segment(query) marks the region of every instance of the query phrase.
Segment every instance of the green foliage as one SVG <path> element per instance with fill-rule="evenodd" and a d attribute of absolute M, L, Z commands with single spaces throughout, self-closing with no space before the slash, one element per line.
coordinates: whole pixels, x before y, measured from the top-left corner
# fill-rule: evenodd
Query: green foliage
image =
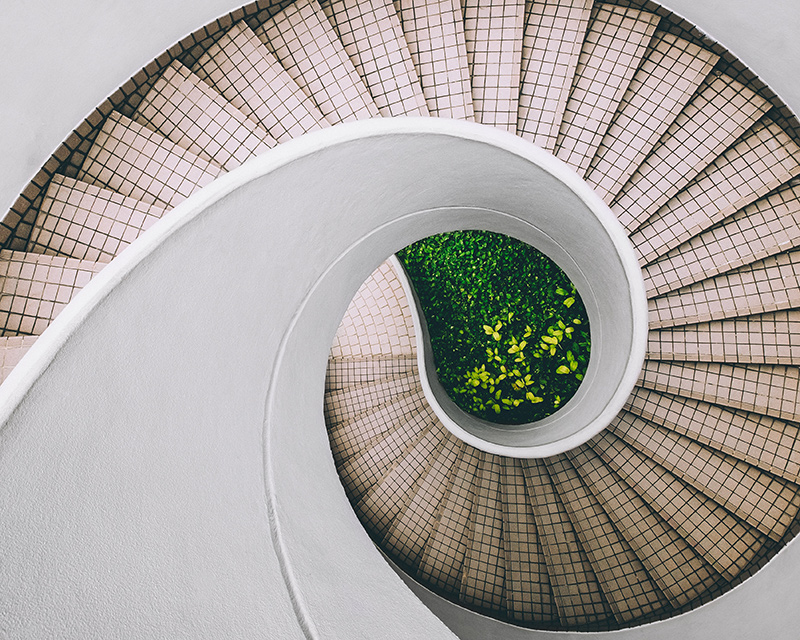
<path fill-rule="evenodd" d="M 429 328 L 437 373 L 442 384 L 456 404 L 466 411 L 492 422 L 515 424 L 539 420 L 551 414 L 574 395 L 585 373 L 590 353 L 589 325 L 584 306 L 575 288 L 560 268 L 548 258 L 528 245 L 509 237 L 483 231 L 459 231 L 427 238 L 399 252 L 420 299 Z"/>

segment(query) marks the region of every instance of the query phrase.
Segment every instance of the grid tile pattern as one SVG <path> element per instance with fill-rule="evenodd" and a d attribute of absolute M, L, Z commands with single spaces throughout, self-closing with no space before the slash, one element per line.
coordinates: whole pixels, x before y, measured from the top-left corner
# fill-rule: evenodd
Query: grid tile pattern
<path fill-rule="evenodd" d="M 699 90 L 666 132 L 640 167 L 636 170 L 610 207 L 628 231 L 633 231 L 687 185 L 703 169 L 730 146 L 768 110 L 770 104 L 751 89 L 726 75 L 711 75 L 701 86 Z"/>
<path fill-rule="evenodd" d="M 737 363 L 742 364 L 763 364 L 800 365 L 800 341 L 796 340 L 800 333 L 800 310 L 790 310 L 650 331 L 648 335 L 648 355 L 649 359 Z"/>
<path fill-rule="evenodd" d="M 418 376 L 416 365 L 416 357 L 407 356 L 393 357 L 383 357 L 379 356 L 374 358 L 329 358 L 325 386 L 326 392 L 351 386 L 379 380 L 386 378 L 394 378 L 412 374 Z"/>
<path fill-rule="evenodd" d="M 133 116 L 133 120 L 158 132 L 199 157 L 215 162 L 228 172 L 250 159 L 276 146 L 277 142 L 260 126 L 254 124 L 234 108 L 218 93 L 176 60 L 163 73 L 143 99 Z"/>
<path fill-rule="evenodd" d="M 123 195 L 166 208 L 174 207 L 197 190 L 213 181 L 223 170 L 215 163 L 204 160 L 170 141 L 158 133 L 153 132 L 114 111 L 107 119 L 88 153 L 77 179 L 116 191 Z"/>
<path fill-rule="evenodd" d="M 72 298 L 106 263 L 6 250 L 1 250 L 0 255 L 0 325 L 3 336 L 26 335 L 40 335 Z"/>
<path fill-rule="evenodd" d="M 431 116 L 474 120 L 472 92 L 463 26 L 462 8 L 458 0 L 395 0 L 394 4 L 400 19 L 411 57 L 418 74 L 429 111 Z"/>
<path fill-rule="evenodd" d="M 525 26 L 522 44 L 522 55 L 517 135 L 549 151 L 554 150 L 564 112 L 591 14 L 592 0 L 536 0 L 527 3 Z"/>
<path fill-rule="evenodd" d="M 630 237 L 643 265 L 648 263 L 775 189 L 800 172 L 800 149 L 777 124 L 766 118 L 748 134 L 705 169 L 682 191 L 666 204 Z"/>
<path fill-rule="evenodd" d="M 324 400 L 324 416 L 329 429 L 333 429 L 342 424 L 372 410 L 401 395 L 405 395 L 420 390 L 418 379 L 412 376 L 390 378 L 351 386 L 326 393 Z"/>
<path fill-rule="evenodd" d="M 708 74 L 719 58 L 713 53 L 687 40 L 666 32 L 660 32 L 655 35 L 641 64 L 631 82 L 587 172 L 586 180 L 604 200 L 610 203 L 668 128 Z"/>
<path fill-rule="evenodd" d="M 298 0 L 256 29 L 255 33 L 280 62 L 288 74 L 314 101 L 321 112 L 331 124 L 378 116 L 378 110 L 344 50 L 334 31 L 316 0 Z"/>
<path fill-rule="evenodd" d="M 641 386 L 746 411 L 751 411 L 794 422 L 800 421 L 800 368 L 777 365 L 736 365 L 709 363 L 667 362 L 646 360 L 642 372 Z"/>
<path fill-rule="evenodd" d="M 324 0 L 320 5 L 330 21 L 360 77 L 368 89 L 381 115 L 386 116 L 425 116 L 429 113 L 418 77 L 394 6 L 390 0 Z"/>
<path fill-rule="evenodd" d="M 243 23 L 237 23 L 202 55 L 192 67 L 193 72 L 215 89 L 238 110 L 270 133 L 277 142 L 283 142 L 329 125 L 315 104 L 286 72 L 272 53 L 266 49 L 252 30 Z"/>
<path fill-rule="evenodd" d="M 766 313 L 778 310 L 800 307 L 800 249 L 776 255 L 683 288 L 649 301 L 650 328 L 655 329 L 733 317 Z"/>
<path fill-rule="evenodd" d="M 9 336 L 0 338 L 0 382 L 6 379 L 10 373 L 33 344 L 36 340 L 38 336 Z"/>
<path fill-rule="evenodd" d="M 631 8 L 600 4 L 592 13 L 592 19 L 584 41 L 574 80 L 555 148 L 555 155 L 572 167 L 581 175 L 585 174 L 645 52 L 659 20 L 657 15 Z"/>
<path fill-rule="evenodd" d="M 154 205 L 145 204 L 133 198 L 128 198 L 118 193 L 60 175 L 55 175 L 49 186 L 31 235 L 27 249 L 31 252 L 95 261 L 109 261 L 163 215 L 164 209 Z"/>
<path fill-rule="evenodd" d="M 658 295 L 784 251 L 800 246 L 800 184 L 792 182 L 741 210 L 721 223 L 694 237 L 642 270 L 649 295 Z"/>
<path fill-rule="evenodd" d="M 739 411 L 693 399 L 636 387 L 628 401 L 626 409 L 654 423 L 733 456 L 796 483 L 800 482 L 800 429 L 796 426 L 767 416 Z"/>
<path fill-rule="evenodd" d="M 516 132 L 519 101 L 523 27 L 525 10 L 525 0 L 462 0 L 466 49 L 470 72 L 475 120 L 483 124 L 499 127 L 512 133 Z"/>
<path fill-rule="evenodd" d="M 579 538 L 581 545 L 586 552 L 597 578 L 617 620 L 624 623 L 640 618 L 669 605 L 659 588 L 653 583 L 643 565 L 607 515 L 599 502 L 584 484 L 576 470 L 564 455 L 560 455 L 543 460 Z"/>

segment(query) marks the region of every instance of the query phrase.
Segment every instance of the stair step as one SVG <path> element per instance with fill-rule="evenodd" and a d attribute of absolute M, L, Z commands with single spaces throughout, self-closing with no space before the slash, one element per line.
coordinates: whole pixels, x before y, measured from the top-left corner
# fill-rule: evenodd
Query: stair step
<path fill-rule="evenodd" d="M 525 481 L 520 460 L 506 457 L 503 462 L 501 487 L 503 499 L 503 536 L 504 552 L 507 563 L 505 590 L 509 617 L 522 622 L 554 623 L 559 621 L 544 554 L 539 538 L 532 508 L 525 485 Z"/>
<path fill-rule="evenodd" d="M 605 201 L 610 203 L 673 122 L 718 60 L 719 56 L 687 40 L 667 32 L 656 32 L 646 54 L 633 78 L 586 174 L 586 180 Z"/>
<path fill-rule="evenodd" d="M 647 357 L 654 360 L 666 360 L 747 364 L 774 364 L 800 366 L 800 344 L 794 337 L 800 335 L 800 310 L 784 310 L 774 312 L 649 331 Z"/>
<path fill-rule="evenodd" d="M 29 240 L 27 250 L 34 253 L 62 256 L 91 261 L 109 261 L 163 215 L 164 209 L 152 204 L 146 204 L 113 191 L 57 174 L 52 179 L 45 195 Z"/>
<path fill-rule="evenodd" d="M 10 336 L 0 338 L 0 382 L 4 381 L 9 375 L 36 340 L 38 336 L 24 336 Z"/>
<path fill-rule="evenodd" d="M 379 356 L 374 358 L 329 358 L 325 386 L 325 392 L 348 388 L 352 385 L 364 384 L 384 379 L 403 377 L 407 375 L 419 376 L 416 369 L 416 357 L 408 356 L 403 357 Z"/>
<path fill-rule="evenodd" d="M 708 166 L 683 190 L 662 207 L 629 237 L 642 264 L 649 263 L 772 191 L 800 173 L 800 149 L 778 125 L 768 118 L 764 118 L 747 135 Z"/>
<path fill-rule="evenodd" d="M 645 567 L 674 607 L 678 608 L 697 598 L 715 584 L 719 577 L 712 567 L 626 483 L 587 445 L 582 445 L 565 454 L 602 505 L 605 511 L 629 543 Z"/>
<path fill-rule="evenodd" d="M 604 594 L 614 613 L 615 619 L 621 623 L 629 622 L 670 606 L 669 602 L 651 579 L 644 566 L 603 509 L 600 503 L 582 481 L 580 476 L 566 457 L 560 454 L 544 460 L 545 465 L 578 536 L 581 545 L 587 555 Z"/>
<path fill-rule="evenodd" d="M 321 6 L 335 30 L 359 76 L 369 91 L 379 111 L 382 116 L 425 116 L 429 114 L 418 76 L 394 6 L 390 0 L 323 0 Z"/>
<path fill-rule="evenodd" d="M 633 488 L 646 500 L 726 579 L 731 580 L 743 569 L 765 542 L 765 536 L 739 520 L 714 501 L 708 498 L 630 447 L 619 438 L 606 430 L 590 441 L 590 446 Z"/>
<path fill-rule="evenodd" d="M 593 9 L 590 23 L 584 42 L 555 148 L 555 155 L 573 168 L 581 175 L 585 174 L 632 79 L 645 53 L 659 21 L 658 15 L 628 7 L 600 4 Z"/>
<path fill-rule="evenodd" d="M 420 80 L 429 112 L 431 116 L 474 120 L 471 82 L 466 50 L 462 9 L 459 0 L 396 0 L 395 4 L 410 54 Z"/>
<path fill-rule="evenodd" d="M 191 68 L 194 72 L 253 122 L 264 128 L 279 143 L 325 127 L 330 126 L 315 104 L 286 72 L 272 53 L 265 47 L 252 30 L 243 23 L 236 24 L 203 54 Z"/>
<path fill-rule="evenodd" d="M 774 540 L 779 541 L 786 531 L 800 508 L 800 498 L 797 485 L 775 477 L 747 463 L 704 446 L 686 437 L 656 426 L 645 419 L 623 410 L 610 426 L 612 431 L 641 453 L 649 457 L 685 482 L 714 500 L 735 515 Z"/>
<path fill-rule="evenodd" d="M 362 82 L 321 8 L 316 0 L 298 0 L 254 30 L 255 33 L 280 62 L 288 74 L 314 101 L 321 112 L 331 124 L 373 117 L 379 115 L 377 107 Z"/>
<path fill-rule="evenodd" d="M 325 420 L 329 430 L 334 430 L 347 423 L 401 396 L 406 396 L 420 390 L 419 382 L 417 377 L 410 374 L 406 376 L 356 384 L 344 389 L 329 392 L 325 394 L 323 411 Z"/>
<path fill-rule="evenodd" d="M 525 0 L 462 0 L 466 51 L 470 72 L 474 113 L 477 122 L 507 130 L 512 133 L 516 132 L 519 103 L 522 44 L 525 13 Z"/>
<path fill-rule="evenodd" d="M 0 253 L 0 325 L 3 336 L 26 335 L 40 335 L 79 290 L 89 282 L 92 277 L 104 267 L 105 263 L 2 249 Z"/>
<path fill-rule="evenodd" d="M 636 387 L 628 401 L 626 409 L 659 425 L 796 483 L 800 483 L 800 429 L 796 426 L 764 415 L 729 409 L 702 401 L 640 387 Z"/>
<path fill-rule="evenodd" d="M 730 408 L 759 413 L 777 418 L 796 422 L 800 421 L 800 405 L 798 393 L 800 389 L 800 368 L 777 365 L 733 365 L 713 363 L 664 362 L 655 360 L 646 360 L 642 372 L 641 386 L 646 388 L 722 405 Z"/>
<path fill-rule="evenodd" d="M 202 187 L 214 180 L 223 171 L 220 166 L 202 159 L 162 136 L 116 112 L 111 112 L 89 151 L 76 179 L 110 189 L 148 204 L 154 204 L 167 209 L 174 207 Z"/>
<path fill-rule="evenodd" d="M 465 553 L 460 586 L 459 601 L 465 605 L 502 615 L 506 613 L 506 597 L 505 593 L 506 569 L 503 535 L 503 501 L 501 479 L 503 460 L 500 456 L 481 452 L 476 482 L 474 503 Z"/>
<path fill-rule="evenodd" d="M 735 317 L 755 315 L 800 307 L 800 250 L 794 250 L 764 259 L 680 289 L 649 301 L 649 316 L 651 329 L 657 329 Z"/>
<path fill-rule="evenodd" d="M 795 179 L 765 197 L 745 207 L 719 224 L 690 239 L 643 269 L 646 286 L 650 297 L 663 294 L 756 261 L 800 246 L 800 183 Z"/>
<path fill-rule="evenodd" d="M 706 167 L 732 145 L 766 113 L 770 106 L 768 102 L 749 88 L 726 75 L 711 75 L 703 84 L 689 103 L 669 128 L 647 158 L 631 177 L 610 207 L 626 229 L 632 232 L 686 186 Z"/>
<path fill-rule="evenodd" d="M 480 460 L 479 451 L 471 446 L 465 445 L 453 469 L 448 488 L 442 500 L 435 525 L 425 544 L 419 565 L 417 575 L 427 583 L 452 594 L 459 592 L 463 567 L 475 497 L 475 488 Z"/>

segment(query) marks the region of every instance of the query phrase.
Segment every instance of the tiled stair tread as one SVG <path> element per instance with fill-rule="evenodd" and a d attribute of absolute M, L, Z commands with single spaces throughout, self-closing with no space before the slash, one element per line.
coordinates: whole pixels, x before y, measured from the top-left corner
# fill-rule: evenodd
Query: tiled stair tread
<path fill-rule="evenodd" d="M 23 335 L 21 336 L 10 336 L 0 338 L 0 382 L 6 379 L 11 372 L 34 343 L 38 336 L 33 336 Z"/>
<path fill-rule="evenodd" d="M 206 51 L 191 68 L 194 72 L 222 95 L 236 108 L 252 121 L 267 130 L 277 142 L 284 142 L 309 132 L 330 126 L 315 104 L 286 72 L 275 57 L 262 43 L 251 29 L 245 23 L 235 23 L 228 32 Z"/>
<path fill-rule="evenodd" d="M 768 416 L 742 411 L 737 411 L 703 401 L 636 386 L 627 403 L 625 409 L 660 426 L 671 430 L 796 483 L 800 483 L 800 430 L 797 426 Z"/>
<path fill-rule="evenodd" d="M 406 396 L 420 390 L 419 378 L 411 374 L 405 376 L 353 385 L 347 388 L 329 392 L 325 394 L 324 403 L 324 416 L 329 430 L 334 430 L 344 423 L 362 416 L 380 406 L 396 400 L 399 396 Z"/>
<path fill-rule="evenodd" d="M 800 149 L 779 126 L 768 118 L 764 118 L 750 132 L 713 162 L 679 193 L 662 207 L 629 237 L 643 265 L 647 264 L 767 194 L 800 173 Z"/>
<path fill-rule="evenodd" d="M 153 132 L 117 112 L 111 112 L 89 151 L 77 179 L 116 191 L 123 195 L 168 209 L 174 207 L 197 190 L 213 181 L 223 170 L 217 163 L 210 163 L 185 150 L 158 133 Z"/>
<path fill-rule="evenodd" d="M 671 524 L 725 579 L 733 579 L 747 564 L 765 542 L 765 536 L 735 517 L 711 499 L 689 486 L 606 430 L 590 441 L 591 448 L 608 464 Z"/>
<path fill-rule="evenodd" d="M 451 592 L 459 590 L 475 496 L 475 488 L 480 457 L 478 450 L 466 444 L 453 468 L 448 487 L 439 506 L 435 524 L 424 546 L 417 573 L 427 583 Z"/>
<path fill-rule="evenodd" d="M 792 309 L 762 314 L 746 316 L 650 331 L 648 335 L 647 358 L 655 360 L 668 360 L 748 364 L 777 364 L 791 366 L 800 366 L 800 342 L 796 338 L 800 333 L 800 310 Z"/>
<path fill-rule="evenodd" d="M 766 196 L 745 207 L 715 226 L 693 237 L 644 268 L 643 273 L 649 296 L 661 295 L 696 282 L 785 251 L 800 247 L 800 182 L 793 180 Z"/>
<path fill-rule="evenodd" d="M 79 180 L 56 174 L 49 185 L 34 226 L 27 248 L 28 252 L 56 255 L 91 261 L 109 261 L 163 215 L 164 209 Z"/>
<path fill-rule="evenodd" d="M 506 614 L 506 561 L 503 536 L 502 457 L 480 451 L 481 457 L 476 482 L 475 497 L 470 521 L 459 592 L 460 602 L 478 609 L 502 614 Z"/>
<path fill-rule="evenodd" d="M 642 372 L 640 386 L 654 390 L 721 405 L 733 409 L 739 409 L 794 422 L 800 421 L 800 368 L 777 365 L 740 365 L 708 363 L 677 362 L 646 360 Z"/>
<path fill-rule="evenodd" d="M 215 162 L 227 171 L 234 169 L 250 158 L 258 155 L 277 145 L 276 140 L 261 126 L 255 124 L 233 106 L 221 95 L 179 62 L 174 61 L 164 71 L 142 100 L 133 116 L 133 120 L 158 132 L 199 157 Z"/>
<path fill-rule="evenodd" d="M 603 593 L 619 622 L 628 622 L 669 606 L 667 599 L 651 579 L 644 566 L 618 531 L 597 500 L 584 484 L 576 470 L 565 456 L 559 455 L 544 459 L 545 466 L 574 527 L 582 547 L 588 556 Z"/>
<path fill-rule="evenodd" d="M 667 429 L 659 428 L 640 417 L 622 410 L 610 427 L 612 431 L 641 453 L 649 457 L 678 477 L 717 502 L 729 511 L 766 535 L 777 541 L 783 536 L 800 508 L 800 498 L 797 485 L 778 478 L 734 457 L 723 454 Z"/>
<path fill-rule="evenodd" d="M 369 91 L 379 111 L 382 116 L 427 116 L 429 113 L 421 85 L 408 48 L 397 13 L 391 0 L 369 0 L 363 3 L 356 0 L 323 0 L 321 6 L 334 28 L 359 76 Z"/>
<path fill-rule="evenodd" d="M 24 335 L 40 335 L 70 300 L 106 263 L 2 249 L 0 253 L 0 324 L 3 336 Z"/>
<path fill-rule="evenodd" d="M 532 508 L 528 496 L 520 461 L 512 458 L 505 458 L 503 462 L 501 491 L 503 499 L 503 540 L 505 557 L 507 561 L 506 584 L 506 597 L 509 616 L 521 621 L 551 623 L 559 620 L 543 550 L 539 538 Z"/>
<path fill-rule="evenodd" d="M 321 8 L 316 0 L 298 0 L 260 26 L 255 32 L 269 50 L 275 55 L 289 75 L 314 101 L 321 112 L 331 124 L 378 116 L 378 109 L 360 78 Z"/>
<path fill-rule="evenodd" d="M 667 32 L 656 32 L 646 54 L 632 80 L 586 174 L 586 180 L 604 200 L 610 203 L 681 111 L 719 59 L 717 55 L 689 41 Z"/>
<path fill-rule="evenodd" d="M 436 117 L 474 120 L 471 82 L 466 51 L 462 8 L 459 0 L 396 0 L 395 4 L 412 60 L 416 69 L 430 114 Z"/>
<path fill-rule="evenodd" d="M 512 133 L 516 132 L 520 87 L 520 75 L 525 7 L 525 0 L 464 0 L 462 4 L 466 48 L 472 87 L 473 106 L 476 122 L 504 129 Z"/>
<path fill-rule="evenodd" d="M 770 105 L 766 100 L 741 83 L 728 76 L 713 74 L 707 78 L 646 159 L 633 174 L 611 205 L 611 209 L 629 232 L 635 231 L 639 226 L 679 192 L 716 158 L 732 145 L 766 113 Z"/>
<path fill-rule="evenodd" d="M 684 605 L 696 598 L 716 583 L 719 576 L 708 563 L 625 482 L 587 445 L 581 445 L 565 454 L 623 535 L 665 595 L 676 608 Z"/>
<path fill-rule="evenodd" d="M 655 329 L 736 317 L 761 314 L 800 307 L 800 250 L 794 250 L 766 258 L 652 299 L 648 301 L 650 328 Z"/>
<path fill-rule="evenodd" d="M 416 362 L 416 356 L 379 356 L 372 358 L 329 358 L 325 386 L 326 392 L 347 388 L 352 385 L 359 385 L 384 379 L 402 377 L 406 375 L 417 375 Z"/>
<path fill-rule="evenodd" d="M 601 4 L 594 7 L 555 147 L 555 155 L 572 167 L 581 175 L 585 174 L 645 52 L 659 21 L 658 15 L 632 8 Z"/>
<path fill-rule="evenodd" d="M 543 462 L 536 459 L 522 461 L 522 467 L 538 533 L 544 554 L 554 598 L 560 621 L 566 625 L 584 625 L 610 618 L 612 612 L 598 582 L 589 560 L 579 541 L 568 515 L 553 485 Z"/>
<path fill-rule="evenodd" d="M 527 3 L 522 49 L 522 67 L 521 71 L 517 135 L 551 152 L 555 147 L 561 123 L 589 21 L 593 0 L 535 0 Z"/>

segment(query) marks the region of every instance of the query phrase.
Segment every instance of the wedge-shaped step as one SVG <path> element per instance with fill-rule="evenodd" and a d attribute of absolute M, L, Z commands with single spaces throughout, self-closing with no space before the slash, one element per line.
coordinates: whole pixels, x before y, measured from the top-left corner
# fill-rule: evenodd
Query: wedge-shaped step
<path fill-rule="evenodd" d="M 800 366 L 800 317 L 800 310 L 789 310 L 663 329 L 650 331 L 648 335 L 648 358 L 656 360 L 668 360 L 749 364 L 775 364 Z"/>
<path fill-rule="evenodd" d="M 581 175 L 585 174 L 632 79 L 654 33 L 659 20 L 657 15 L 632 8 L 609 5 L 599 5 L 593 10 L 591 21 L 584 42 L 555 148 L 555 155 L 572 167 Z"/>
<path fill-rule="evenodd" d="M 56 255 L 91 261 L 109 261 L 163 215 L 164 209 L 155 205 L 147 204 L 121 194 L 61 175 L 55 174 L 49 185 L 38 214 L 27 248 L 29 252 Z"/>
<path fill-rule="evenodd" d="M 221 94 L 237 109 L 266 130 L 280 143 L 327 126 L 327 122 L 315 104 L 286 72 L 272 53 L 266 49 L 252 30 L 243 23 L 235 23 L 230 30 L 205 52 L 192 67 L 193 72 Z"/>
<path fill-rule="evenodd" d="M 768 118 L 764 118 L 740 141 L 723 154 L 704 170 L 682 191 L 668 202 L 630 237 L 642 264 L 647 264 L 775 189 L 800 173 L 800 149 L 779 126 Z"/>
<path fill-rule="evenodd" d="M 471 77 L 473 103 L 476 121 L 486 125 L 496 126 L 512 133 L 516 132 L 520 87 L 520 74 L 525 6 L 524 0 L 465 0 L 462 4 L 466 47 Z"/>
<path fill-rule="evenodd" d="M 40 335 L 72 298 L 106 263 L 6 250 L 1 250 L 0 255 L 0 322 L 3 336 L 23 335 Z"/>
<path fill-rule="evenodd" d="M 686 484 L 645 456 L 641 455 L 608 430 L 590 441 L 591 446 L 610 466 L 666 519 L 719 573 L 729 580 L 736 577 L 764 544 L 765 536 L 732 515 L 713 500 Z"/>
<path fill-rule="evenodd" d="M 554 150 L 579 58 L 591 14 L 592 0 L 536 0 L 527 4 L 523 39 L 517 135 L 549 151 Z"/>
<path fill-rule="evenodd" d="M 613 432 L 639 451 L 655 461 L 685 482 L 714 500 L 735 515 L 774 540 L 779 541 L 791 524 L 800 507 L 800 498 L 797 485 L 760 470 L 748 463 L 706 447 L 686 437 L 656 426 L 645 419 L 622 410 L 610 427 Z"/>
<path fill-rule="evenodd" d="M 401 396 L 407 395 L 420 389 L 419 381 L 415 376 L 410 375 L 353 385 L 346 388 L 325 393 L 323 414 L 328 428 L 330 432 L 345 423 Z"/>
<path fill-rule="evenodd" d="M 373 358 L 329 358 L 325 386 L 326 392 L 341 389 L 345 389 L 353 385 L 363 384 L 389 378 L 397 378 L 412 374 L 416 376 L 416 356 L 380 356 Z"/>
<path fill-rule="evenodd" d="M 0 382 L 6 379 L 13 369 L 27 352 L 36 340 L 38 336 L 9 336 L 0 338 Z"/>
<path fill-rule="evenodd" d="M 503 512 L 503 536 L 504 552 L 507 563 L 506 580 L 506 596 L 508 613 L 511 618 L 525 622 L 555 623 L 559 621 L 544 553 L 539 538 L 533 512 L 525 484 L 525 480 L 520 461 L 513 458 L 505 458 L 503 463 L 502 480 Z"/>
<path fill-rule="evenodd" d="M 701 401 L 636 386 L 628 401 L 626 409 L 661 426 L 723 452 L 796 483 L 800 482 L 800 431 L 796 426 L 764 415 L 731 409 Z"/>
<path fill-rule="evenodd" d="M 716 63 L 719 57 L 711 52 L 689 41 L 667 32 L 659 32 L 654 37 L 640 66 L 633 78 L 587 172 L 586 180 L 604 200 L 610 203 L 672 123 Z"/>
<path fill-rule="evenodd" d="M 753 315 L 800 307 L 800 249 L 776 255 L 680 289 L 649 301 L 650 327 L 654 329 L 735 317 Z"/>
<path fill-rule="evenodd" d="M 653 390 L 666 392 L 746 411 L 752 411 L 784 420 L 800 422 L 800 368 L 777 365 L 733 365 L 710 363 L 668 362 L 646 360 L 642 371 L 641 386 Z"/>
<path fill-rule="evenodd" d="M 355 0 L 324 0 L 320 5 L 333 26 L 357 72 L 369 91 L 382 116 L 425 116 L 429 113 L 418 77 L 394 6 L 390 0 L 369 0 L 362 2 Z"/>
<path fill-rule="evenodd" d="M 726 75 L 711 76 L 703 83 L 698 91 L 664 135 L 644 162 L 634 173 L 616 198 L 611 208 L 628 231 L 633 231 L 687 185 L 701 171 L 733 144 L 769 109 L 769 103 L 748 87 Z"/>
<path fill-rule="evenodd" d="M 426 582 L 450 594 L 459 593 L 462 573 L 469 532 L 469 527 L 475 499 L 475 487 L 480 459 L 479 450 L 466 445 L 455 465 L 446 491 L 440 506 L 433 529 L 425 544 L 419 565 L 417 575 Z"/>
<path fill-rule="evenodd" d="M 481 452 L 475 487 L 475 496 L 470 523 L 461 579 L 459 598 L 462 603 L 482 610 L 500 614 L 506 614 L 505 580 L 506 576 L 506 562 L 503 535 L 503 499 L 501 483 L 503 459 L 492 454 Z"/>
<path fill-rule="evenodd" d="M 426 102 L 431 116 L 473 120 L 474 116 L 471 85 L 464 34 L 462 9 L 458 0 L 397 0 L 395 3 L 412 59 L 422 86 Z"/>
<path fill-rule="evenodd" d="M 573 466 L 564 455 L 549 457 L 544 461 L 556 489 L 575 529 L 582 547 L 585 551 L 606 598 L 618 622 L 628 622 L 669 606 L 669 602 L 651 579 L 645 568 L 627 542 L 621 535 L 603 509 L 600 503 L 586 486 Z"/>
<path fill-rule="evenodd" d="M 701 596 L 718 581 L 719 576 L 707 562 L 626 483 L 586 444 L 565 453 L 606 512 L 629 543 L 651 576 L 674 607 L 678 608 Z"/>
<path fill-rule="evenodd" d="M 222 168 L 214 162 L 208 162 L 162 136 L 116 112 L 111 112 L 89 151 L 77 179 L 107 188 L 138 200 L 166 208 L 172 208 L 222 173 Z"/>
<path fill-rule="evenodd" d="M 646 287 L 650 296 L 659 295 L 756 261 L 800 246 L 800 185 L 793 181 L 741 210 L 723 222 L 694 237 L 643 269 Z"/>
<path fill-rule="evenodd" d="M 298 0 L 257 28 L 255 33 L 280 62 L 291 78 L 312 98 L 323 115 L 332 124 L 377 116 L 378 110 L 322 10 L 316 0 Z"/>
<path fill-rule="evenodd" d="M 250 158 L 260 155 L 278 144 L 267 131 L 249 120 L 218 93 L 178 61 L 174 61 L 164 71 L 142 100 L 133 116 L 135 121 L 158 132 L 199 157 L 215 162 L 227 171 L 234 169 Z"/>

